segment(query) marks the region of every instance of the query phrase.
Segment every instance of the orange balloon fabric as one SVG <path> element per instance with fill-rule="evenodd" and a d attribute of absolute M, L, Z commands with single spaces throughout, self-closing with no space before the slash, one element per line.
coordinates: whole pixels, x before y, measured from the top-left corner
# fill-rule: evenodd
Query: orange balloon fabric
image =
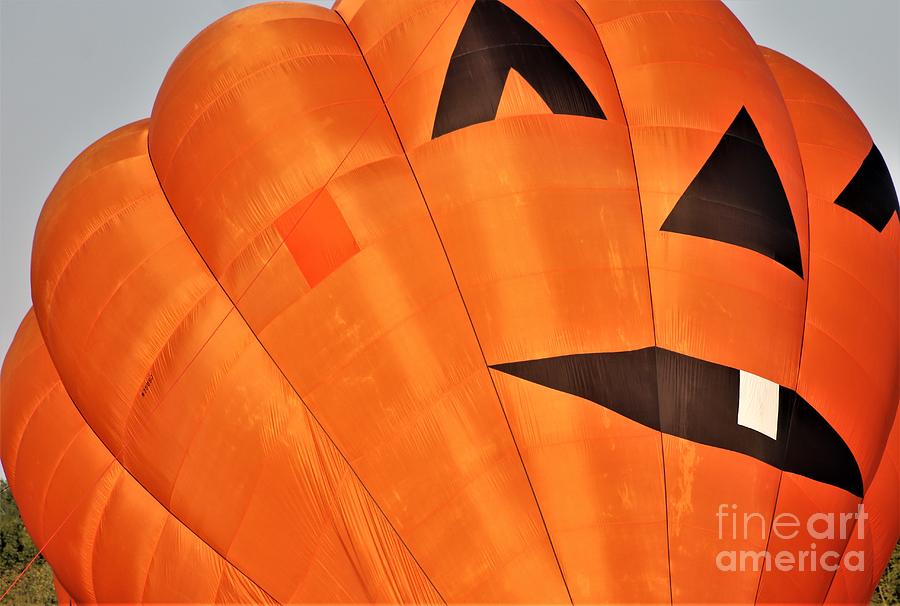
<path fill-rule="evenodd" d="M 177 56 L 160 89 L 150 118 L 109 133 L 68 167 L 46 202 L 34 237 L 32 303 L 2 366 L 0 458 L 28 529 L 55 571 L 58 595 L 75 603 L 866 603 L 900 533 L 898 402 L 900 398 L 900 233 L 896 193 L 878 149 L 853 111 L 827 83 L 788 58 L 758 46 L 721 2 L 680 0 L 340 0 L 332 10 L 299 3 L 262 4 L 235 12 L 205 29 Z M 723 566 L 730 553 L 799 553 L 835 554 L 838 564 L 811 569 Z M 851 532 L 822 536 L 813 524 L 786 538 L 776 524 L 787 517 L 848 519 Z M 733 532 L 746 513 L 753 532 Z"/>

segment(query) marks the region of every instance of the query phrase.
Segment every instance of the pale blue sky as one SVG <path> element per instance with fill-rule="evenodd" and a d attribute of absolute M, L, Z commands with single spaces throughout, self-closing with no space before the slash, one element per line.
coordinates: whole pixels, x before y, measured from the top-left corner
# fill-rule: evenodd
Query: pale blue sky
<path fill-rule="evenodd" d="M 0 0 L 0 285 L 0 354 L 4 353 L 24 313 L 30 307 L 29 260 L 34 228 L 42 203 L 64 168 L 83 148 L 112 129 L 148 115 L 158 87 L 175 55 L 195 34 L 216 18 L 251 2 L 239 0 Z M 897 0 L 727 0 L 728 5 L 744 23 L 757 42 L 784 52 L 821 74 L 843 94 L 867 124 L 895 176 L 900 174 L 900 4 Z"/>

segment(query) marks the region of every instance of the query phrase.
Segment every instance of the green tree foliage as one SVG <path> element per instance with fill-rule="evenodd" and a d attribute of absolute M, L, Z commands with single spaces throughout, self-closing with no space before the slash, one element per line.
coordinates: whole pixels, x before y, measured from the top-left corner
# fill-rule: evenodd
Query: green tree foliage
<path fill-rule="evenodd" d="M 872 600 L 872 604 L 883 605 L 900 605 L 900 543 L 897 543 L 879 584 L 874 593 Z"/>
<path fill-rule="evenodd" d="M 34 556 L 37 551 L 20 518 L 18 508 L 13 499 L 5 480 L 0 480 L 0 596 L 4 592 Z M 57 603 L 52 572 L 48 563 L 40 556 L 34 563 L 4 599 L 4 604 L 28 605 L 35 604 L 44 605 Z"/>

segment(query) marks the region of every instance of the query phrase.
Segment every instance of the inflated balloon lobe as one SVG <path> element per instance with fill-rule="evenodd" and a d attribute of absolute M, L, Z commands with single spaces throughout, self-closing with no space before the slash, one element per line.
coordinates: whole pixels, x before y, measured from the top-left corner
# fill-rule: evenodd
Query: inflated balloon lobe
<path fill-rule="evenodd" d="M 32 310 L 27 314 L 5 358 L 0 383 L 0 458 L 25 524 L 53 568 L 61 603 L 634 603 L 865 603 L 898 538 L 900 238 L 896 191 L 882 156 L 852 108 L 819 77 L 788 58 L 758 46 L 722 2 L 578 0 L 341 0 L 333 10 L 301 3 L 269 3 L 242 9 L 205 28 L 173 61 L 148 119 L 107 134 L 75 159 L 47 199 L 36 231 L 32 259 Z M 813 542 L 819 554 L 865 554 L 866 567 L 723 570 L 720 554 L 808 553 Z M 774 519 L 854 516 L 864 506 L 866 532 L 830 537 L 772 532 Z M 732 533 L 745 513 L 765 517 L 750 533 Z"/>

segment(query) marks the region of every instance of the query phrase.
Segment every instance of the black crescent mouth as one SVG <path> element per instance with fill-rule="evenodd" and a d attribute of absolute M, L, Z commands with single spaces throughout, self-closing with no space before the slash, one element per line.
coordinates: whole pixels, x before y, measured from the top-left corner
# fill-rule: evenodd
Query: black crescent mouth
<path fill-rule="evenodd" d="M 806 401 L 793 390 L 773 384 L 771 427 L 768 433 L 740 424 L 742 371 L 657 347 L 651 347 L 632 351 L 571 355 L 493 365 L 493 369 L 530 382 L 588 400 L 653 429 L 691 441 L 744 454 L 780 469 L 840 488 L 862 498 L 864 490 L 859 465 L 850 449 L 835 429 Z"/>

